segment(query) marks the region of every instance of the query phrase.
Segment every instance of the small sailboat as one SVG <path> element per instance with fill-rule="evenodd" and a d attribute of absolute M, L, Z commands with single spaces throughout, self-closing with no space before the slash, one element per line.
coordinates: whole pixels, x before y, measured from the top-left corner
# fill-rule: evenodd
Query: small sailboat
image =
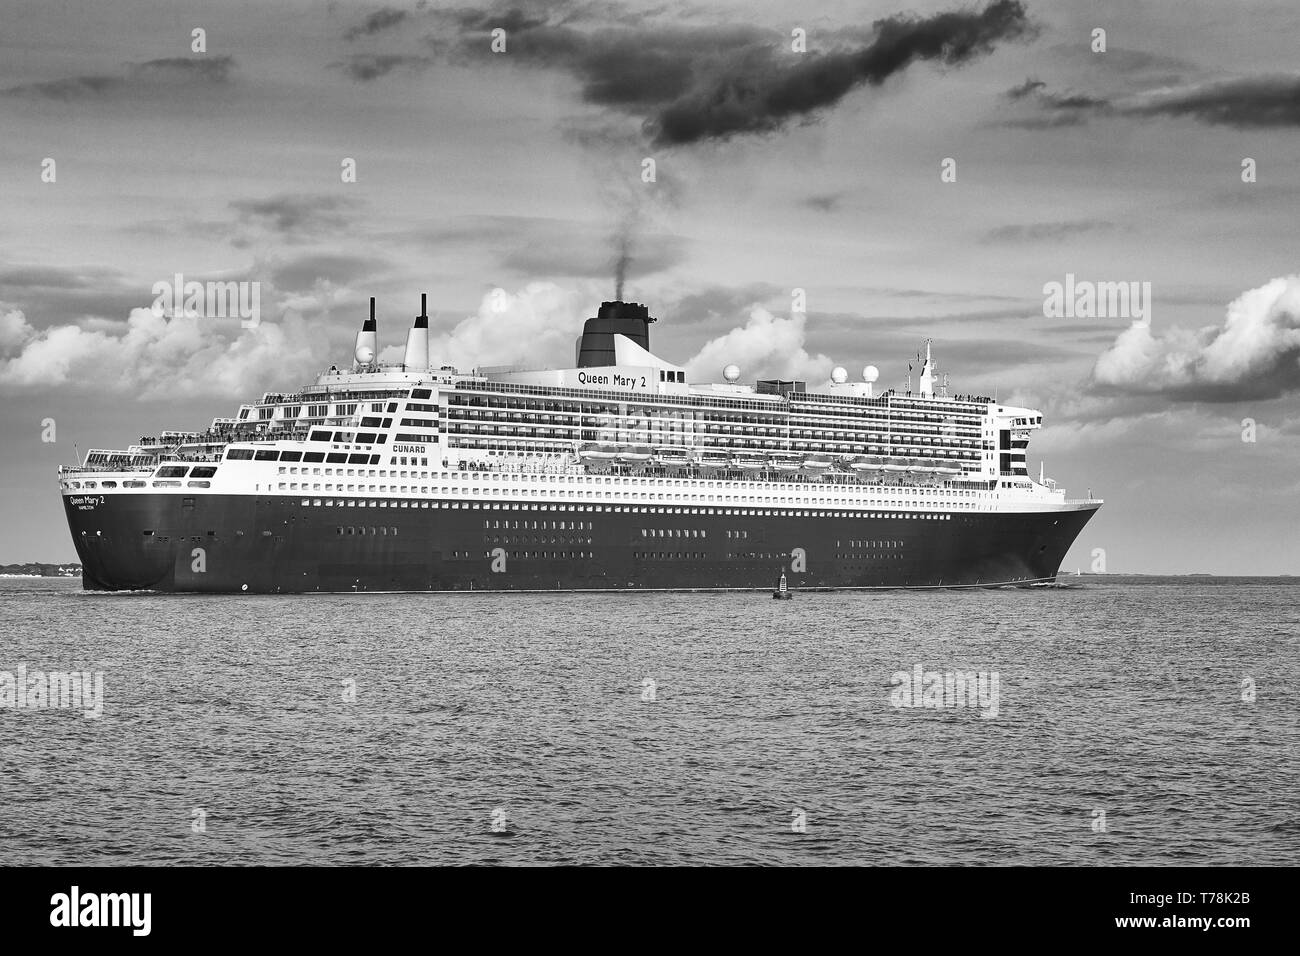
<path fill-rule="evenodd" d="M 772 597 L 779 600 L 790 600 L 793 596 L 793 592 L 789 590 L 785 573 L 783 571 L 777 585 L 773 592 Z"/>

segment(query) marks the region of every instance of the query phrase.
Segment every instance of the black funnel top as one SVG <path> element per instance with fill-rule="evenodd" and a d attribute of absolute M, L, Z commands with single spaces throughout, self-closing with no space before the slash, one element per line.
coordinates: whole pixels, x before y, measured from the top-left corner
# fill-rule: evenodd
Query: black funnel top
<path fill-rule="evenodd" d="M 377 332 L 377 327 L 375 313 L 375 297 L 370 297 L 369 302 L 369 318 L 364 321 L 362 329 L 363 332 Z"/>
<path fill-rule="evenodd" d="M 616 365 L 614 338 L 615 333 L 624 335 L 643 348 L 649 350 L 648 324 L 657 320 L 649 316 L 647 306 L 637 303 L 617 301 L 606 301 L 601 304 L 596 317 L 586 320 L 581 338 L 577 365 L 581 368 Z"/>
<path fill-rule="evenodd" d="M 427 293 L 421 293 L 421 314 L 417 316 L 413 327 L 416 329 L 428 329 L 427 302 Z"/>

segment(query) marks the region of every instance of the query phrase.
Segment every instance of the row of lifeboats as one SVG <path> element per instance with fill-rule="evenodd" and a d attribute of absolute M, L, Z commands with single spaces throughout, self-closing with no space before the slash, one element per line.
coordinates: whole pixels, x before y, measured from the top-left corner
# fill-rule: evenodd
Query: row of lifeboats
<path fill-rule="evenodd" d="M 583 460 L 630 464 L 651 464 L 667 467 L 731 468 L 748 471 L 763 471 L 792 472 L 802 470 L 814 473 L 823 472 L 833 467 L 835 462 L 824 458 L 794 459 L 756 459 L 703 456 L 696 458 L 674 455 L 656 455 L 648 451 L 631 448 L 590 447 L 579 450 L 579 457 Z M 921 459 L 912 464 L 903 465 L 868 457 L 842 462 L 855 472 L 874 472 L 946 475 L 959 475 L 963 471 L 958 462 L 932 459 Z"/>

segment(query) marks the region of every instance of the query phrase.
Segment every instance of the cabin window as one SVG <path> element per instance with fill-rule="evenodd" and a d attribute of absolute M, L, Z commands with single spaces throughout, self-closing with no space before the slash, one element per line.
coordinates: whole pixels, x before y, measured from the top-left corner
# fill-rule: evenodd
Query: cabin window
<path fill-rule="evenodd" d="M 237 448 L 228 450 L 226 456 L 226 460 L 252 460 L 254 453 L 252 449 L 241 449 Z"/>

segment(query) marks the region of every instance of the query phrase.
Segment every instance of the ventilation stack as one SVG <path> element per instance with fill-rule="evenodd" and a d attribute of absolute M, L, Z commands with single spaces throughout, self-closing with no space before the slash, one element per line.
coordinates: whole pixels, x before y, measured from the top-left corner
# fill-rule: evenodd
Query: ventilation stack
<path fill-rule="evenodd" d="M 421 293 L 421 314 L 416 317 L 414 325 L 409 331 L 404 360 L 404 366 L 407 371 L 427 371 L 429 367 L 429 341 L 427 307 L 427 293 Z"/>
<path fill-rule="evenodd" d="M 374 296 L 369 298 L 369 317 L 363 324 L 362 329 L 357 333 L 354 355 L 357 366 L 370 366 L 375 362 L 377 353 L 377 325 L 375 315 L 376 301 Z"/>

